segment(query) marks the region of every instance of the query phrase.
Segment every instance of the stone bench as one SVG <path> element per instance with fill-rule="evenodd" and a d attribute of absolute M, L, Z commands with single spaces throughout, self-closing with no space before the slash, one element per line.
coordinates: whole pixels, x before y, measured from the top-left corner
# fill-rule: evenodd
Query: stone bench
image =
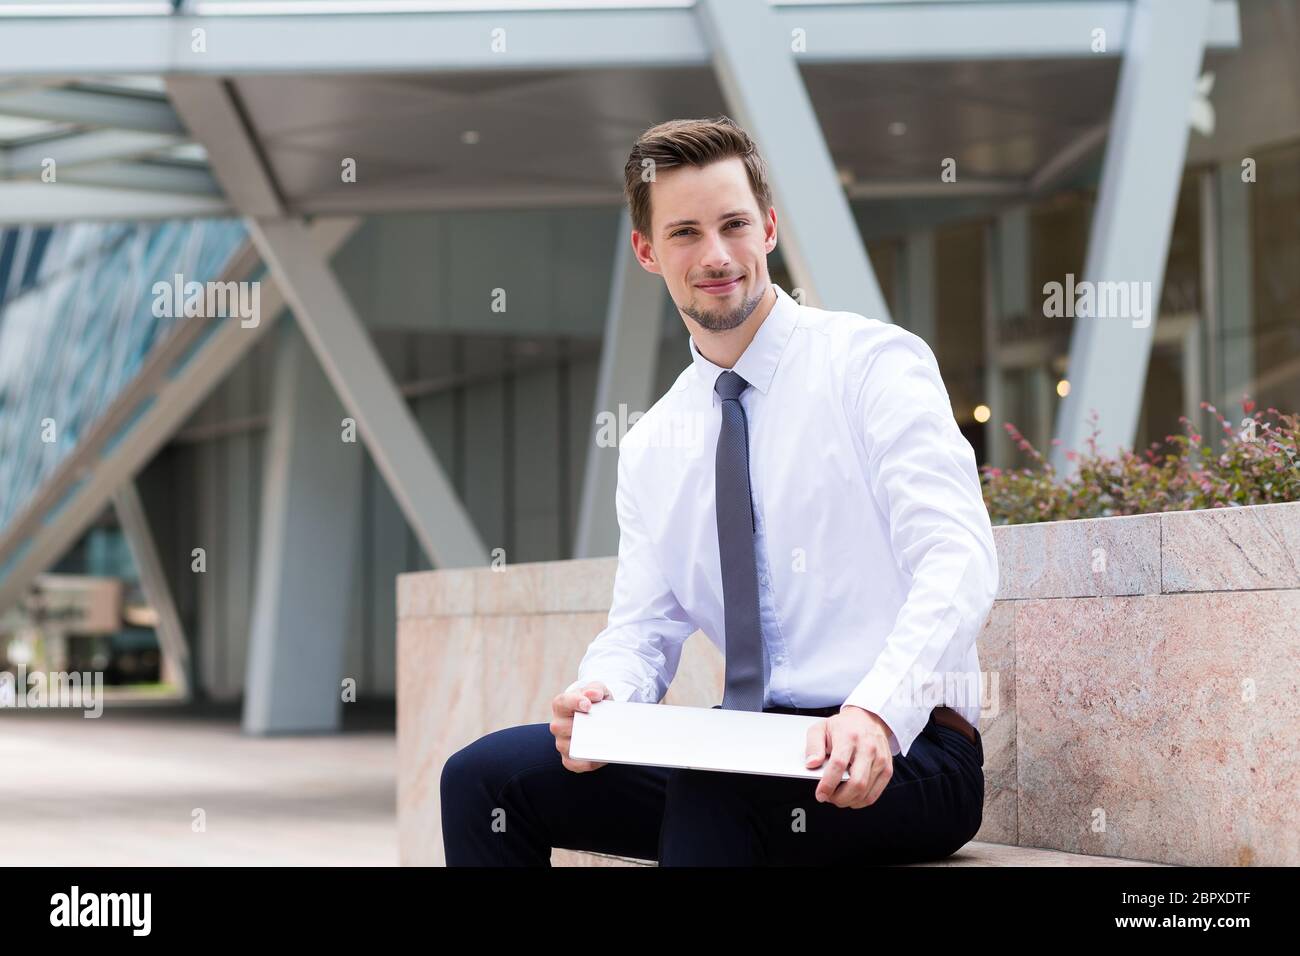
<path fill-rule="evenodd" d="M 1000 561 L 1000 593 L 978 642 L 990 689 L 980 726 L 985 748 L 986 802 L 982 829 L 948 865 L 1060 865 L 1060 857 L 1027 851 L 1067 853 L 1070 865 L 1129 861 L 1205 865 L 1300 865 L 1300 760 L 1294 731 L 1300 711 L 1300 503 L 994 528 Z M 442 863 L 438 784 L 446 757 L 484 734 L 516 724 L 548 721 L 550 699 L 571 681 L 587 644 L 606 624 L 616 562 L 613 557 L 404 574 L 398 578 L 398 800 L 401 861 L 409 865 Z M 708 707 L 722 698 L 722 657 L 699 631 L 689 639 L 665 703 Z M 602 858 L 560 850 L 552 859 L 557 865 L 596 864 Z M 599 865 L 636 865 L 633 861 L 605 858 Z"/>
<path fill-rule="evenodd" d="M 1053 850 L 972 841 L 959 851 L 942 860 L 906 865 L 911 866 L 1049 866 L 1053 867 L 1070 866 L 1160 866 L 1164 864 L 1110 857 L 1082 855 Z M 656 866 L 656 862 L 605 854 L 557 849 L 552 853 L 552 865 L 559 867 L 618 866 Z"/>

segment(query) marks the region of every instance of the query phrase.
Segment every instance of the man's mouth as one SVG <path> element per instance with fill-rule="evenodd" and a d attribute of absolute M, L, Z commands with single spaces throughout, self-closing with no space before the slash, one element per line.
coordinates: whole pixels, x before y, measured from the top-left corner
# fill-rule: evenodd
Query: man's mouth
<path fill-rule="evenodd" d="M 709 294 L 716 295 L 723 295 L 728 294 L 736 289 L 739 285 L 743 277 L 737 276 L 730 279 L 716 280 L 708 280 L 697 284 L 697 288 Z"/>

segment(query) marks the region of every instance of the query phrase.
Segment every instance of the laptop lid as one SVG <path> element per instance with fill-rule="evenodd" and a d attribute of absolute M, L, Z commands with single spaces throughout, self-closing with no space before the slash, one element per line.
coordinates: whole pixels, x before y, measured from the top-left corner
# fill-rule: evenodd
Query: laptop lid
<path fill-rule="evenodd" d="M 806 768 L 806 741 L 809 727 L 826 719 L 822 717 L 604 700 L 596 703 L 589 712 L 575 712 L 570 752 L 572 758 L 594 761 L 803 778 L 821 780 L 825 767 Z"/>

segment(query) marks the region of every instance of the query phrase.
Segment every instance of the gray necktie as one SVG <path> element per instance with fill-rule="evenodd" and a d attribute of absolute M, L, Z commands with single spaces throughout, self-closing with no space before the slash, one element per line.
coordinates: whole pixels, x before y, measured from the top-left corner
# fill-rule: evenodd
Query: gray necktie
<path fill-rule="evenodd" d="M 725 611 L 725 689 L 722 709 L 762 711 L 764 699 L 764 663 L 759 611 L 754 535 L 756 527 L 751 496 L 747 421 L 739 396 L 750 384 L 732 370 L 719 374 L 714 388 L 722 399 L 721 426 L 716 449 L 715 478 L 716 511 Z"/>

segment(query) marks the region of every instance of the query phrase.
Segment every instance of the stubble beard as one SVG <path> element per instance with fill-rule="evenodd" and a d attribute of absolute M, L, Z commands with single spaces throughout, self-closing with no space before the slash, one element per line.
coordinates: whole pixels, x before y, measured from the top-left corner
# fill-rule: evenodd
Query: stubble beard
<path fill-rule="evenodd" d="M 706 330 L 713 332 L 727 331 L 742 325 L 762 301 L 765 291 L 746 299 L 733 309 L 722 313 L 691 307 L 683 309 L 684 313 Z"/>

